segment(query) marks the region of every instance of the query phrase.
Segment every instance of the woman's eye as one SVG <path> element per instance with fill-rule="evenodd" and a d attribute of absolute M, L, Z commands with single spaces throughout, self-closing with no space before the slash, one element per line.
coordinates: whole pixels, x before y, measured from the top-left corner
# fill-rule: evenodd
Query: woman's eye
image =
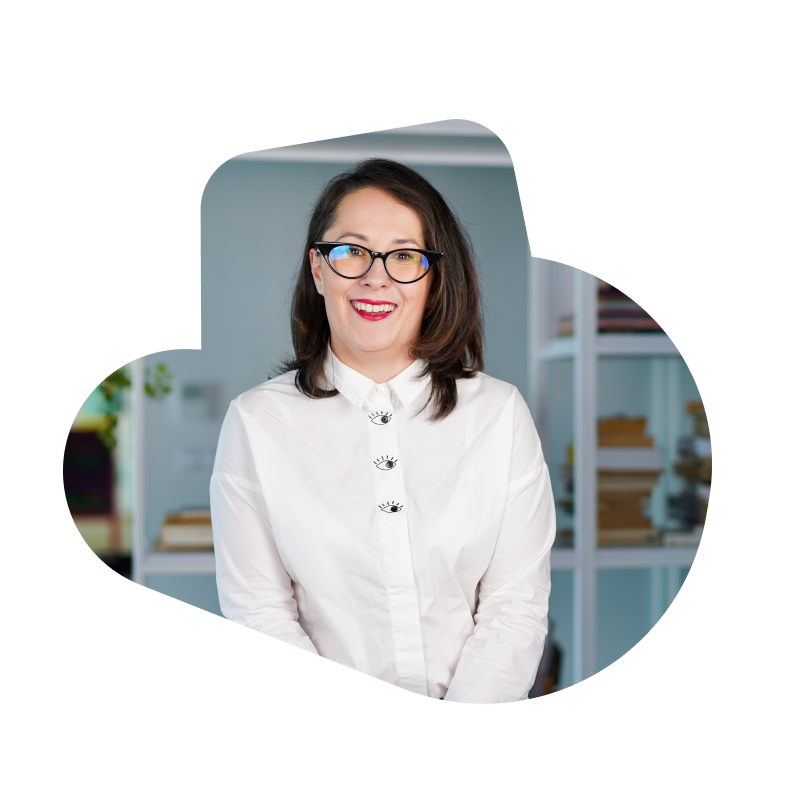
<path fill-rule="evenodd" d="M 360 257 L 364 255 L 360 248 L 354 247 L 349 247 L 348 255 L 354 257 Z"/>
<path fill-rule="evenodd" d="M 369 415 L 372 423 L 379 425 L 384 425 L 389 423 L 393 414 L 389 412 L 374 412 Z"/>
<path fill-rule="evenodd" d="M 398 459 L 395 457 L 389 455 L 376 459 L 374 463 L 377 468 L 385 471 L 392 470 L 397 464 Z"/>
<path fill-rule="evenodd" d="M 395 501 L 391 501 L 386 503 L 380 504 L 379 509 L 387 513 L 395 513 L 400 511 L 403 507 L 403 505 L 398 503 Z"/>

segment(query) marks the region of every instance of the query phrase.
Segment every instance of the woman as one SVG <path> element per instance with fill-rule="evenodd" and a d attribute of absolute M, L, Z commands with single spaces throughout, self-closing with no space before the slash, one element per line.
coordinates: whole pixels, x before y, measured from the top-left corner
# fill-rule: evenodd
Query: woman
<path fill-rule="evenodd" d="M 282 374 L 233 400 L 222 428 L 210 490 L 220 603 L 225 617 L 396 685 L 430 697 L 469 702 L 505 702 L 527 697 L 544 644 L 549 589 L 549 554 L 556 526 L 548 472 L 528 408 L 515 387 L 482 374 L 482 329 L 478 284 L 469 240 L 442 196 L 418 173 L 396 162 L 374 158 L 331 180 L 313 209 L 292 305 L 292 333 L 295 355 Z"/>

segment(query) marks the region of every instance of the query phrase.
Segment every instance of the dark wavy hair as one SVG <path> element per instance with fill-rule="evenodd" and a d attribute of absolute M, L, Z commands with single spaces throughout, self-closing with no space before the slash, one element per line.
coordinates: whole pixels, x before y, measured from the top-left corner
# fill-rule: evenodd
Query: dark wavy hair
<path fill-rule="evenodd" d="M 409 357 L 426 361 L 424 374 L 431 375 L 431 391 L 423 410 L 432 403 L 431 421 L 441 420 L 453 411 L 457 403 L 457 380 L 472 377 L 483 368 L 483 319 L 479 285 L 472 243 L 468 234 L 446 200 L 421 174 L 406 166 L 390 159 L 376 158 L 361 161 L 349 170 L 332 178 L 323 189 L 311 213 L 306 241 L 296 279 L 291 306 L 291 331 L 295 357 L 282 361 L 282 372 L 296 370 L 295 383 L 299 391 L 311 398 L 332 397 L 338 392 L 327 388 L 323 370 L 331 335 L 323 297 L 317 291 L 309 264 L 309 253 L 333 224 L 340 203 L 347 196 L 366 187 L 382 190 L 416 212 L 422 222 L 426 248 L 445 253 L 426 280 L 431 280 L 419 336 L 410 346 Z"/>

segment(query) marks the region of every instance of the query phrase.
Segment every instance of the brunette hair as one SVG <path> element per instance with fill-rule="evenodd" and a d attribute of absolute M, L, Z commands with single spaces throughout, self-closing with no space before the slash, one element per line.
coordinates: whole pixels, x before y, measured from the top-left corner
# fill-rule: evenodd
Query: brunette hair
<path fill-rule="evenodd" d="M 375 188 L 385 192 L 417 213 L 422 223 L 426 248 L 445 253 L 425 279 L 431 281 L 418 339 L 410 344 L 409 357 L 427 362 L 423 374 L 431 377 L 431 393 L 423 409 L 432 403 L 432 421 L 443 419 L 453 411 L 457 402 L 457 379 L 472 377 L 483 368 L 483 323 L 479 284 L 470 237 L 445 199 L 421 174 L 406 166 L 390 159 L 376 158 L 359 162 L 353 168 L 332 178 L 323 189 L 311 213 L 307 236 L 293 293 L 291 309 L 291 331 L 295 357 L 282 361 L 282 372 L 296 370 L 295 383 L 299 391 L 312 399 L 335 396 L 338 391 L 325 388 L 324 366 L 331 335 L 323 297 L 318 293 L 309 264 L 309 253 L 332 225 L 340 203 L 349 194 L 365 188 Z"/>

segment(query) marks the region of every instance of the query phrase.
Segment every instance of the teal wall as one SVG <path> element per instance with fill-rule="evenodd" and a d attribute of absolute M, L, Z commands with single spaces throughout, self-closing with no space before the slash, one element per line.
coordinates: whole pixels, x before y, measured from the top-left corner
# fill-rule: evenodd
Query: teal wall
<path fill-rule="evenodd" d="M 597 572 L 597 671 L 605 669 L 624 655 L 642 639 L 674 598 L 669 595 L 667 570 L 674 569 L 676 573 L 676 589 L 682 585 L 688 573 L 688 568 L 620 569 L 602 569 Z M 572 570 L 553 570 L 549 615 L 552 626 L 551 635 L 562 651 L 563 659 L 561 666 L 560 689 L 572 685 L 574 674 L 573 618 L 574 598 L 574 574 Z"/>

